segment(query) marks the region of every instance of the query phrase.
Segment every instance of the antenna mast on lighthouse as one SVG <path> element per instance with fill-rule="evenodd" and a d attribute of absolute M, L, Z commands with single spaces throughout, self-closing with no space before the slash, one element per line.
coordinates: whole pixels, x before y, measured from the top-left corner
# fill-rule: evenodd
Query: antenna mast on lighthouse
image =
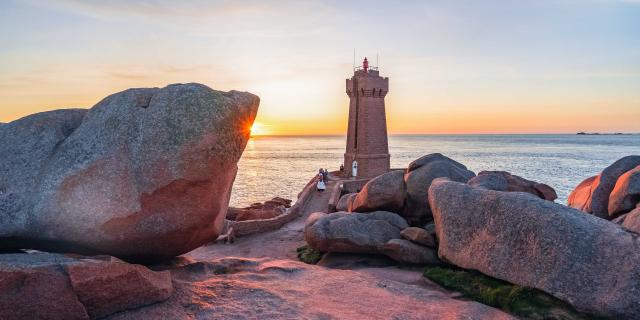
<path fill-rule="evenodd" d="M 353 65 L 352 69 L 353 68 L 352 70 L 355 70 L 356 67 L 355 64 L 356 51 L 354 47 L 353 52 Z"/>

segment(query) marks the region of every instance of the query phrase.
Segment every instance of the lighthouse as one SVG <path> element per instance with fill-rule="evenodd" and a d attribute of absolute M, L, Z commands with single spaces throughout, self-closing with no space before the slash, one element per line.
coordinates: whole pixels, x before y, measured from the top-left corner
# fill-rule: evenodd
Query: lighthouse
<path fill-rule="evenodd" d="M 371 178 L 389 171 L 390 167 L 390 158 L 389 154 L 384 100 L 388 90 L 388 77 L 380 77 L 378 67 L 370 68 L 366 56 L 361 67 L 355 68 L 353 77 L 346 80 L 346 92 L 350 99 L 346 151 L 344 155 L 344 173 L 349 177 Z"/>

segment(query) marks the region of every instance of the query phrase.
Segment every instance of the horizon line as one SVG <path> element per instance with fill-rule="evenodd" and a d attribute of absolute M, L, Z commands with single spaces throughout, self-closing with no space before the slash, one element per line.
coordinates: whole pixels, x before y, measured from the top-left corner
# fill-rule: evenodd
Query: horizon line
<path fill-rule="evenodd" d="M 615 135 L 621 135 L 625 136 L 630 135 L 640 135 L 640 132 L 579 132 L 569 133 L 565 132 L 537 133 L 524 133 L 520 132 L 508 133 L 502 132 L 500 133 L 392 133 L 387 136 L 459 136 L 482 135 L 577 135 L 596 136 L 600 135 L 604 136 Z M 335 134 L 329 133 L 327 134 L 261 134 L 251 135 L 250 138 L 269 137 L 346 137 L 346 133 L 342 134 Z"/>

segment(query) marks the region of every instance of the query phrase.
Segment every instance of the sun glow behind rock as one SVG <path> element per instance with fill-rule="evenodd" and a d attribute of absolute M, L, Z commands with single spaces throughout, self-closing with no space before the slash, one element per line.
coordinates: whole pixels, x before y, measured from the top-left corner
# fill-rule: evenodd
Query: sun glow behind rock
<path fill-rule="evenodd" d="M 269 134 L 269 131 L 264 124 L 258 122 L 254 122 L 250 129 L 251 135 L 252 136 L 262 135 L 266 135 Z"/>

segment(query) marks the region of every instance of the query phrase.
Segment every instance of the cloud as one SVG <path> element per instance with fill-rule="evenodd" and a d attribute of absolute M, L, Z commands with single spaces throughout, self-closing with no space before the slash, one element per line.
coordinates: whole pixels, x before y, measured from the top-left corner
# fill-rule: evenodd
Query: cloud
<path fill-rule="evenodd" d="M 202 37 L 231 38 L 282 38 L 303 37 L 320 33 L 336 24 L 332 22 L 339 14 L 335 8 L 322 2 L 284 0 L 271 2 L 261 1 L 230 1 L 226 0 L 210 1 L 199 0 L 185 1 L 152 0 L 142 1 L 54 0 L 48 1 L 26 0 L 31 6 L 74 14 L 80 16 L 88 17 L 109 23 L 125 23 L 144 31 L 149 25 L 160 32 L 181 32 L 187 35 Z"/>
<path fill-rule="evenodd" d="M 75 0 L 59 0 L 43 2 L 42 1 L 28 0 L 33 5 L 51 8 L 99 18 L 126 17 L 160 19 L 173 19 L 177 18 L 186 19 L 199 19 L 212 18 L 224 16 L 248 16 L 268 13 L 273 12 L 275 8 L 258 3 L 249 4 L 230 1 L 177 1 L 154 0 L 144 1 L 125 1 L 121 0 L 109 1 L 101 1 L 91 0 L 87 1 Z"/>

